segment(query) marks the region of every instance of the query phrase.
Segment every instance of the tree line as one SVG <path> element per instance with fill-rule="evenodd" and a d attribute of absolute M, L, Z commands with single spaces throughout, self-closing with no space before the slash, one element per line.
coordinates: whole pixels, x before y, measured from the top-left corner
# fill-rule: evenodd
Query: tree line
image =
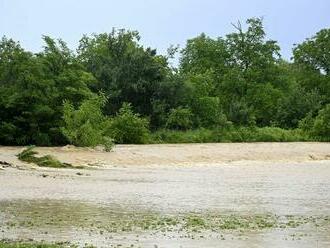
<path fill-rule="evenodd" d="M 138 32 L 119 29 L 108 33 L 83 36 L 76 51 L 70 50 L 64 41 L 43 36 L 44 46 L 41 52 L 33 53 L 22 48 L 19 42 L 3 37 L 0 42 L 0 145 L 61 145 L 69 143 L 82 146 L 92 146 L 103 144 L 110 147 L 113 142 L 122 143 L 142 143 L 166 141 L 169 133 L 176 134 L 171 142 L 182 141 L 179 136 L 199 130 L 199 134 L 208 136 L 197 141 L 223 141 L 222 137 L 227 137 L 227 141 L 237 141 L 237 135 L 241 137 L 238 141 L 253 141 L 253 138 L 245 138 L 247 129 L 249 137 L 254 137 L 262 130 L 273 131 L 298 135 L 296 140 L 330 140 L 330 29 L 322 29 L 312 37 L 293 47 L 293 57 L 290 62 L 281 58 L 279 45 L 276 41 L 267 39 L 262 20 L 258 18 L 253 18 L 246 21 L 245 28 L 239 23 L 233 26 L 234 31 L 224 37 L 212 38 L 204 34 L 188 40 L 183 49 L 171 46 L 167 55 L 161 55 L 151 48 L 142 46 Z M 173 67 L 170 62 L 171 58 L 179 55 L 179 66 Z"/>

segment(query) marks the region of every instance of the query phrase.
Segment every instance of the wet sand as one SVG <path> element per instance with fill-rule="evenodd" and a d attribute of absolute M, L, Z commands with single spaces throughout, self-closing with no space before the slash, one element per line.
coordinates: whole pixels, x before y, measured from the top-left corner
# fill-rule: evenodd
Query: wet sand
<path fill-rule="evenodd" d="M 22 148 L 0 147 L 0 160 L 12 163 L 14 168 L 7 167 L 0 171 L 0 238 L 45 240 L 50 241 L 69 241 L 80 244 L 88 243 L 103 247 L 116 247 L 120 245 L 126 247 L 184 247 L 330 247 L 330 143 L 255 143 L 251 144 L 212 144 L 117 146 L 113 152 L 109 153 L 88 149 L 80 149 L 72 147 L 50 148 L 38 148 L 40 154 L 51 154 L 62 161 L 78 165 L 89 165 L 89 169 L 41 169 L 19 162 L 15 156 Z M 196 231 L 181 227 L 186 224 L 186 216 L 195 215 L 210 226 L 198 223 Z M 256 220 L 268 221 L 270 215 L 279 222 L 269 227 L 263 225 L 253 228 L 245 223 Z M 213 224 L 213 220 L 229 220 L 235 228 L 228 228 Z M 123 224 L 109 231 L 109 220 Z M 153 228 L 145 230 L 141 221 L 144 217 Z M 171 218 L 176 224 L 162 224 L 163 218 Z"/>

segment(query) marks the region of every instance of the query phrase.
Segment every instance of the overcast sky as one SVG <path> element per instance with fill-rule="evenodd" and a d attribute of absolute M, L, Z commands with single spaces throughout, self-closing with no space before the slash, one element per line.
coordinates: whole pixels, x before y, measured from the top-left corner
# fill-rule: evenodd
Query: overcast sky
<path fill-rule="evenodd" d="M 37 52 L 42 48 L 41 35 L 47 35 L 62 39 L 67 42 L 71 49 L 75 49 L 79 40 L 83 34 L 110 32 L 113 27 L 130 29 L 139 31 L 142 37 L 143 44 L 156 48 L 160 53 L 164 53 L 170 44 L 179 44 L 183 47 L 186 40 L 204 32 L 212 37 L 223 36 L 233 30 L 231 23 L 251 17 L 263 17 L 267 33 L 269 38 L 279 41 L 282 49 L 282 53 L 285 58 L 291 58 L 292 44 L 301 42 L 306 38 L 311 36 L 321 29 L 330 27 L 330 0 L 115 0 L 0 0 L 0 36 L 6 36 L 20 41 L 24 48 Z"/>

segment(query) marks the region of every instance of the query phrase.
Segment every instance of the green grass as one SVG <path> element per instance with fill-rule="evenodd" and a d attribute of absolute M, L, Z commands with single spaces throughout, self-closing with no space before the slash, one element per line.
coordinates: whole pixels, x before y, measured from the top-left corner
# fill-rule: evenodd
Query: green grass
<path fill-rule="evenodd" d="M 156 212 L 149 211 L 135 212 L 115 211 L 111 208 L 104 207 L 72 201 L 35 200 L 33 201 L 10 201 L 0 203 L 0 213 L 5 211 L 10 217 L 6 221 L 5 226 L 11 229 L 20 228 L 29 228 L 36 229 L 41 228 L 48 229 L 56 227 L 64 228 L 67 227 L 77 227 L 85 229 L 94 229 L 101 230 L 107 233 L 134 232 L 147 231 L 163 231 L 167 232 L 178 231 L 186 231 L 199 232 L 205 230 L 212 230 L 216 232 L 220 232 L 224 230 L 259 230 L 275 228 L 294 228 L 309 223 L 318 224 L 322 226 L 329 226 L 330 222 L 329 216 L 314 217 L 312 216 L 279 216 L 271 214 L 251 215 L 207 213 L 191 213 L 175 215 L 163 215 Z"/>
<path fill-rule="evenodd" d="M 189 213 L 165 215 L 157 212 L 141 210 L 127 211 L 127 209 L 113 208 L 74 201 L 52 200 L 46 200 L 37 200 L 29 201 L 21 200 L 0 202 L 0 214 L 4 213 L 8 216 L 3 224 L 2 229 L 12 232 L 18 232 L 21 230 L 30 230 L 36 232 L 53 230 L 55 235 L 59 230 L 69 230 L 77 235 L 94 235 L 98 233 L 104 237 L 108 237 L 117 234 L 124 236 L 128 234 L 145 235 L 159 235 L 173 238 L 173 234 L 177 238 L 187 237 L 192 239 L 209 236 L 224 239 L 226 235 L 236 234 L 240 235 L 256 231 L 269 230 L 282 230 L 287 229 L 300 231 L 306 225 L 307 228 L 329 231 L 330 225 L 330 216 L 310 216 L 288 215 L 280 216 L 273 214 L 248 214 L 230 213 L 226 214 L 214 212 L 210 213 Z M 71 247 L 76 248 L 75 243 L 55 243 L 51 244 L 39 243 L 35 243 L 32 239 L 30 243 L 18 243 L 14 241 L 0 242 L 0 248 L 30 248 L 34 247 L 47 248 Z"/>
<path fill-rule="evenodd" d="M 68 242 L 59 242 L 51 244 L 40 242 L 32 242 L 34 241 L 28 242 L 17 241 L 5 240 L 0 241 L 0 248 L 78 248 L 78 246 L 70 243 Z M 84 248 L 96 248 L 95 246 L 89 245 L 85 245 Z"/>
<path fill-rule="evenodd" d="M 29 147 L 25 149 L 20 153 L 17 156 L 19 160 L 29 163 L 33 163 L 39 166 L 40 167 L 62 168 L 75 168 L 70 164 L 61 162 L 55 158 L 49 155 L 42 156 L 38 157 L 38 152 L 34 151 L 35 146 L 29 146 Z"/>
<path fill-rule="evenodd" d="M 36 243 L 28 243 L 20 242 L 4 241 L 0 241 L 0 248 L 56 248 L 69 247 L 67 246 L 54 244 Z"/>

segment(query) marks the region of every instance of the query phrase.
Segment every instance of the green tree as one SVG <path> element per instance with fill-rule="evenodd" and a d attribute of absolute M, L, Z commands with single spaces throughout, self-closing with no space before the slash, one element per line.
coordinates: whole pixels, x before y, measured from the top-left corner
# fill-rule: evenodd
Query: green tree
<path fill-rule="evenodd" d="M 285 128 L 294 128 L 298 127 L 299 121 L 306 117 L 310 113 L 315 114 L 321 107 L 322 100 L 318 92 L 314 90 L 314 91 L 309 92 L 304 89 L 298 85 L 295 85 L 286 96 L 280 99 L 277 111 L 276 118 L 278 125 Z"/>
<path fill-rule="evenodd" d="M 180 63 L 181 72 L 185 75 L 189 82 L 193 77 L 199 84 L 194 83 L 195 91 L 202 92 L 197 98 L 214 97 L 219 98 L 220 108 L 231 122 L 241 125 L 249 125 L 253 123 L 260 125 L 268 125 L 272 120 L 274 115 L 275 109 L 273 105 L 280 94 L 281 89 L 286 85 L 281 77 L 279 64 L 281 63 L 279 51 L 280 49 L 276 41 L 266 39 L 266 34 L 263 26 L 262 19 L 258 18 L 247 19 L 247 28 L 245 31 L 240 22 L 236 25 L 233 25 L 236 31 L 225 36 L 214 39 L 208 37 L 204 34 L 188 41 L 187 45 L 183 51 Z M 196 80 L 202 77 L 206 78 L 203 80 Z M 267 87 L 267 91 L 262 89 Z"/>
<path fill-rule="evenodd" d="M 149 48 L 145 48 L 139 44 L 140 37 L 138 33 L 129 31 L 114 29 L 111 33 L 107 33 L 96 35 L 89 37 L 85 36 L 81 39 L 78 52 L 80 60 L 91 73 L 97 78 L 98 82 L 93 88 L 96 92 L 101 90 L 105 93 L 109 100 L 105 107 L 106 114 L 110 115 L 116 113 L 124 102 L 130 102 L 136 111 L 143 115 L 152 115 L 152 99 L 160 84 L 164 79 L 168 70 L 166 57 L 156 55 L 156 50 Z"/>
<path fill-rule="evenodd" d="M 168 114 L 171 110 L 179 107 L 189 105 L 194 90 L 192 85 L 184 79 L 182 75 L 178 73 L 169 73 L 165 79 L 161 83 L 160 81 L 159 87 L 155 93 L 152 100 L 152 114 L 150 120 L 151 128 L 155 129 L 165 127 L 166 125 Z"/>
<path fill-rule="evenodd" d="M 188 40 L 185 48 L 181 52 L 180 65 L 180 69 L 183 73 L 188 74 L 202 74 L 211 71 L 219 75 L 225 70 L 229 60 L 230 56 L 229 52 L 227 48 L 225 40 L 222 38 L 213 39 L 209 37 L 202 33 L 202 34 L 192 39 Z"/>
<path fill-rule="evenodd" d="M 248 82 L 264 83 L 271 82 L 276 73 L 276 69 L 275 65 L 280 56 L 280 48 L 275 40 L 266 40 L 266 34 L 264 30 L 263 23 L 261 18 L 252 18 L 245 21 L 248 26 L 246 32 L 239 21 L 237 25 L 233 24 L 233 25 L 237 31 L 226 36 L 226 42 L 230 55 L 230 64 L 239 68 Z"/>
<path fill-rule="evenodd" d="M 308 39 L 303 43 L 296 46 L 293 51 L 294 57 L 295 62 L 299 64 L 303 65 L 312 70 L 314 70 L 324 74 L 329 75 L 330 73 L 330 29 L 322 29 L 313 37 Z"/>
<path fill-rule="evenodd" d="M 275 88 L 272 84 L 268 83 L 266 84 L 257 84 L 250 87 L 247 92 L 247 97 L 248 105 L 252 108 L 251 110 L 256 122 L 257 126 L 267 126 L 271 125 L 277 121 L 276 117 L 278 109 L 279 103 L 283 97 L 283 93 L 279 89 Z"/>
<path fill-rule="evenodd" d="M 60 144 L 65 143 L 65 139 L 61 133 L 60 128 L 62 124 L 62 117 L 63 111 L 62 104 L 63 100 L 70 100 L 75 103 L 79 103 L 82 100 L 91 96 L 92 94 L 87 85 L 94 80 L 93 76 L 85 71 L 79 64 L 72 53 L 61 40 L 57 42 L 49 37 L 44 37 L 45 45 L 44 49 L 41 53 L 33 54 L 22 49 L 19 44 L 10 39 L 3 38 L 0 43 L 0 130 L 5 130 L 0 135 L 0 142 L 3 144 L 18 144 L 22 145 L 31 144 L 43 145 Z M 6 130 L 11 135 L 6 134 Z"/>
<path fill-rule="evenodd" d="M 322 95 L 325 103 L 330 103 L 330 29 L 321 29 L 314 37 L 308 39 L 302 43 L 296 46 L 293 50 L 294 57 L 294 61 L 295 65 L 299 68 L 299 72 L 298 76 L 300 84 L 309 91 L 314 90 L 318 90 L 319 94 Z"/>

